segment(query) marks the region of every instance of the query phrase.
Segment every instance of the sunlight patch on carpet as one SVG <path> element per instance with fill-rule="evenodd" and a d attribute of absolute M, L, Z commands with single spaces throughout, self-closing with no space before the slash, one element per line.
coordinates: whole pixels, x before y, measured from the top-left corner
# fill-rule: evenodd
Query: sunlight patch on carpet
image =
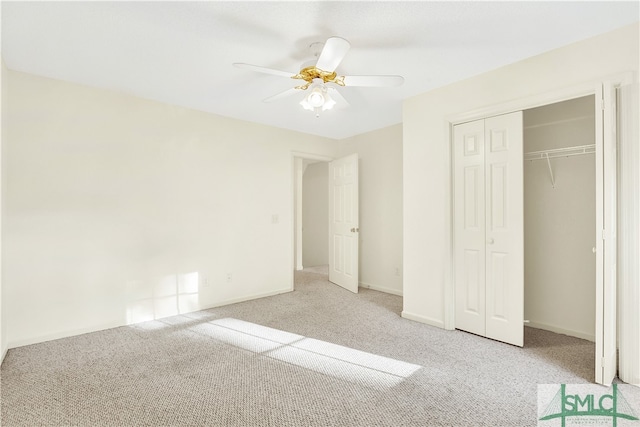
<path fill-rule="evenodd" d="M 419 370 L 421 366 L 326 342 L 232 318 L 225 318 L 194 326 L 193 331 L 230 345 L 316 372 L 353 383 L 374 388 L 385 388 L 394 387 Z"/>

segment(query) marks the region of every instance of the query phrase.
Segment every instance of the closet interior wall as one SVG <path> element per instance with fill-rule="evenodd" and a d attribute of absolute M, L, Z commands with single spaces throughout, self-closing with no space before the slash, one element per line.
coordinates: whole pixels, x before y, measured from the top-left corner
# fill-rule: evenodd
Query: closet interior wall
<path fill-rule="evenodd" d="M 524 314 L 531 327 L 549 330 L 594 341 L 595 337 L 595 257 L 593 250 L 595 242 L 595 157 L 593 153 L 554 157 L 554 150 L 572 147 L 590 146 L 595 144 L 594 96 L 588 96 L 524 111 Z M 538 160 L 528 160 L 527 153 L 543 152 Z M 547 161 L 545 152 L 550 153 Z"/>

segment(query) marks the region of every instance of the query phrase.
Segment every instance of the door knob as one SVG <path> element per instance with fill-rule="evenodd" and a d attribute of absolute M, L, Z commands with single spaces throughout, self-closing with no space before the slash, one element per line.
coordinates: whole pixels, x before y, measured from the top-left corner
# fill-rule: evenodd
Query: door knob
<path fill-rule="evenodd" d="M 353 233 L 358 232 L 359 230 L 359 228 L 351 228 L 350 232 L 351 231 Z"/>
<path fill-rule="evenodd" d="M 492 238 L 488 238 L 487 241 L 488 244 L 492 244 L 494 243 L 494 239 Z"/>

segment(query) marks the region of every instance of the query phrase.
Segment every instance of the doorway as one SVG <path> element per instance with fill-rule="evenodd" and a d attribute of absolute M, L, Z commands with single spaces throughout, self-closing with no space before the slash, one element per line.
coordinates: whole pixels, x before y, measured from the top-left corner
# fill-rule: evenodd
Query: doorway
<path fill-rule="evenodd" d="M 317 156 L 301 156 L 294 154 L 293 159 L 294 242 L 293 260 L 294 270 L 300 270 L 304 268 L 303 262 L 305 245 L 303 227 L 305 220 L 303 216 L 305 170 L 316 162 L 308 161 L 305 166 L 305 160 L 315 160 L 327 162 L 326 174 L 323 166 L 319 166 L 314 182 L 319 192 L 324 193 L 318 186 L 324 185 L 324 176 L 326 176 L 326 198 L 312 196 L 306 201 L 312 203 L 311 210 L 318 210 L 326 213 L 327 225 L 326 242 L 319 234 L 323 233 L 324 223 L 321 212 L 311 212 L 316 220 L 314 225 L 307 217 L 306 222 L 316 228 L 316 232 L 307 234 L 316 234 L 315 239 L 312 235 L 308 240 L 307 252 L 315 252 L 319 257 L 314 261 L 321 264 L 326 258 L 329 272 L 329 281 L 354 293 L 358 293 L 359 277 L 359 244 L 358 240 L 359 226 L 359 174 L 358 170 L 359 156 L 355 153 L 333 160 Z M 324 259 L 324 250 L 321 246 L 326 243 L 327 255 Z M 324 206 L 324 200 L 327 200 L 326 207 L 318 208 L 317 205 Z"/>
<path fill-rule="evenodd" d="M 324 162 L 304 159 L 303 163 L 302 186 L 302 229 L 302 268 L 319 267 L 328 267 L 328 246 L 329 226 L 328 197 L 328 162 Z"/>
<path fill-rule="evenodd" d="M 331 157 L 318 155 L 307 153 L 298 153 L 294 152 L 292 155 L 292 167 L 293 175 L 292 180 L 293 186 L 292 190 L 293 210 L 293 252 L 292 257 L 293 267 L 292 271 L 302 270 L 305 266 L 303 260 L 304 252 L 304 234 L 303 230 L 304 226 L 303 203 L 306 196 L 308 202 L 311 195 L 305 195 L 304 175 L 306 170 L 310 165 L 317 164 L 323 164 L 327 165 L 334 159 Z M 316 187 L 322 183 L 322 173 L 318 173 L 319 177 L 315 177 L 314 182 L 307 192 L 311 192 Z M 318 242 L 308 242 L 313 239 L 307 239 L 307 246 L 310 244 L 317 247 Z M 322 198 L 317 201 L 320 205 L 323 203 Z M 315 226 L 316 229 L 322 226 Z M 311 207 L 314 205 L 312 200 Z"/>
<path fill-rule="evenodd" d="M 595 126 L 594 96 L 592 95 L 530 109 L 524 111 L 524 287 L 524 317 L 528 322 L 528 326 L 576 337 L 595 342 L 596 267 L 595 250 L 596 207 Z"/>

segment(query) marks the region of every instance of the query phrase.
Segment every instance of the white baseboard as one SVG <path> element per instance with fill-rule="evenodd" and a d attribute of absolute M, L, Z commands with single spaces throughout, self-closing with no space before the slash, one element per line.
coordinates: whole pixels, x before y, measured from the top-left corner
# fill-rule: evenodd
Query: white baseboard
<path fill-rule="evenodd" d="M 360 282 L 359 285 L 361 287 L 373 290 L 387 293 L 400 296 L 404 296 L 402 290 L 399 290 L 391 288 L 375 285 L 369 284 L 364 282 Z"/>
<path fill-rule="evenodd" d="M 201 307 L 198 311 L 229 305 L 252 300 L 258 299 L 266 297 L 273 296 L 285 293 L 291 292 L 294 290 L 291 288 L 287 288 L 274 291 L 258 294 L 249 295 L 237 298 L 222 301 L 211 304 L 206 305 Z M 181 314 L 187 314 L 186 312 Z"/>
<path fill-rule="evenodd" d="M 577 331 L 562 328 L 538 322 L 530 321 L 524 325 L 537 329 L 540 329 L 548 331 L 566 335 L 587 340 L 595 343 L 595 335 L 585 333 Z"/>
<path fill-rule="evenodd" d="M 0 365 L 2 365 L 2 361 L 3 362 L 8 350 L 8 347 L 3 347 L 0 353 Z"/>
<path fill-rule="evenodd" d="M 129 324 L 121 322 L 112 322 L 103 325 L 60 332 L 16 341 L 9 343 L 8 348 L 3 351 L 0 363 L 9 348 L 10 349 L 40 343 L 48 341 L 70 337 L 119 327 L 132 325 L 139 322 Z M 249 295 L 237 298 L 222 301 L 202 306 L 195 310 L 178 314 L 186 314 L 213 308 L 242 302 L 262 298 L 276 295 L 284 293 L 290 292 L 294 289 L 289 288 L 258 294 Z M 156 320 L 162 319 L 158 317 Z M 173 315 L 165 317 L 172 317 Z"/>
<path fill-rule="evenodd" d="M 422 323 L 428 324 L 428 325 L 444 329 L 444 322 L 441 320 L 432 318 L 425 316 L 415 314 L 404 311 L 402 311 L 401 316 L 406 319 L 416 321 Z"/>
<path fill-rule="evenodd" d="M 68 337 L 110 329 L 126 325 L 121 322 L 113 322 L 97 326 L 77 329 L 49 334 L 15 341 L 8 344 L 9 349 L 45 342 Z"/>

